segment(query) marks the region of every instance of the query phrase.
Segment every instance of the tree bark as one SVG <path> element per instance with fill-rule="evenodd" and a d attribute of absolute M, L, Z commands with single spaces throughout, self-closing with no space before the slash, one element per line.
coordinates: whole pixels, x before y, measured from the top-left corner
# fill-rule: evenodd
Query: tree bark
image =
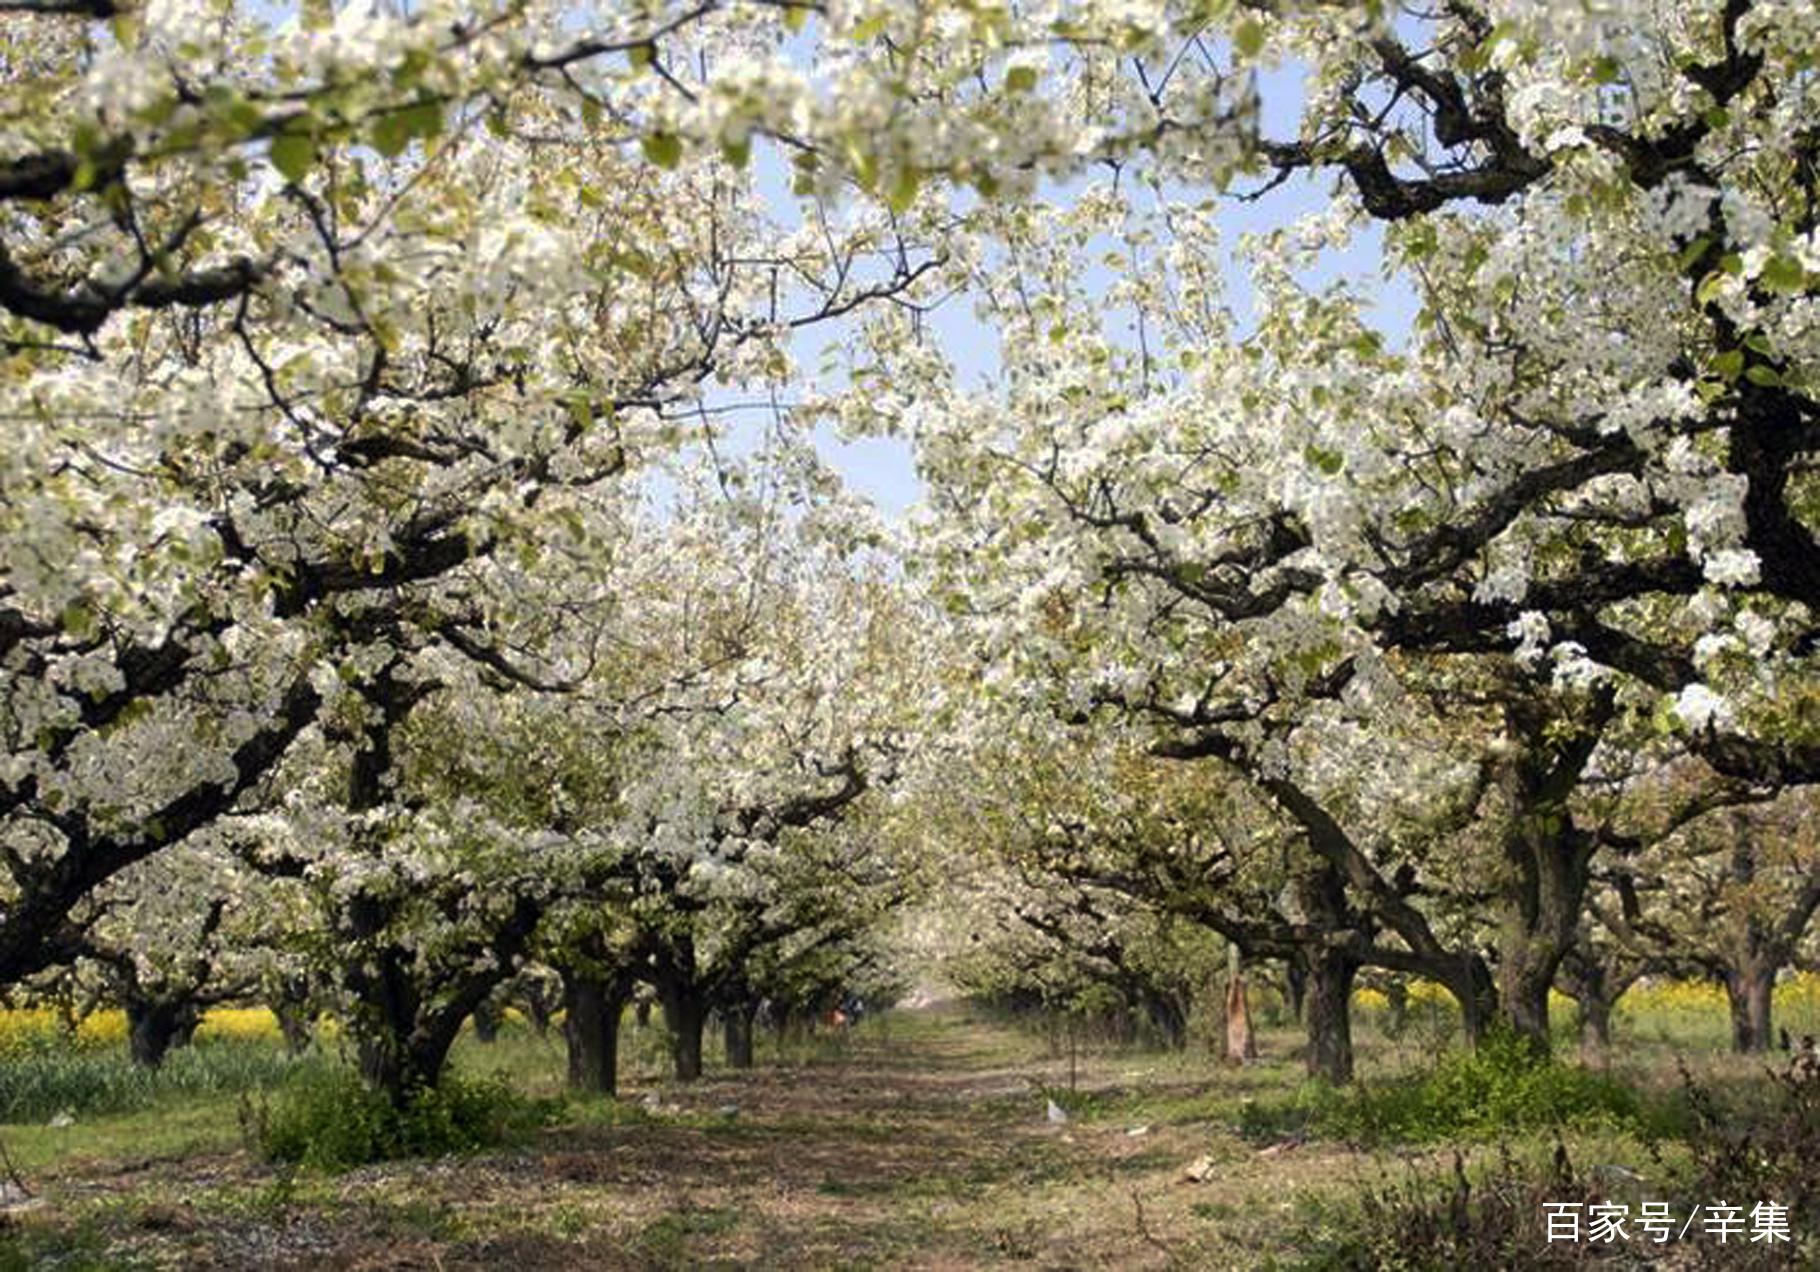
<path fill-rule="evenodd" d="M 617 1050 L 621 1018 L 633 985 L 631 977 L 594 977 L 566 971 L 562 973 L 568 1084 L 574 1090 L 611 1096 L 617 1094 Z"/>
<path fill-rule="evenodd" d="M 1158 992 L 1146 995 L 1145 1013 L 1170 1050 L 1180 1051 L 1185 1048 L 1187 1039 L 1187 1014 L 1182 1005 L 1172 996 Z"/>
<path fill-rule="evenodd" d="M 1772 1044 L 1773 992 L 1777 968 L 1770 962 L 1752 962 L 1728 972 L 1725 982 L 1733 1029 L 1733 1051 L 1740 1053 L 1758 1053 L 1768 1050 Z"/>
<path fill-rule="evenodd" d="M 1400 1038 L 1407 1029 L 1409 1005 L 1409 990 L 1406 982 L 1400 978 L 1389 981 L 1386 985 L 1384 991 L 1386 1001 L 1387 1015 L 1384 1032 L 1391 1039 Z"/>
<path fill-rule="evenodd" d="M 270 996 L 269 1006 L 277 1021 L 288 1055 L 295 1058 L 307 1050 L 312 1040 L 315 1019 L 307 980 L 300 976 L 286 976 Z"/>
<path fill-rule="evenodd" d="M 386 1094 L 394 1107 L 403 1108 L 419 1090 L 437 1086 L 461 1026 L 509 974 L 505 967 L 509 953 L 489 968 L 441 978 L 441 983 L 419 984 L 411 953 L 397 946 L 386 946 L 373 958 L 379 974 L 371 976 L 366 968 L 356 967 L 348 980 L 359 1007 L 351 1023 L 356 1036 L 360 1071 L 371 1087 Z M 508 933 L 507 947 L 523 944 L 535 925 L 535 905 L 527 899 Z M 423 991 L 447 991 L 432 998 Z"/>
<path fill-rule="evenodd" d="M 503 1014 L 499 1004 L 493 999 L 489 998 L 477 1007 L 470 1018 L 476 1040 L 483 1044 L 491 1044 L 497 1040 Z"/>
<path fill-rule="evenodd" d="M 1563 961 L 1575 940 L 1583 910 L 1590 854 L 1575 842 L 1564 809 L 1524 814 L 1510 848 L 1520 880 L 1507 898 L 1499 948 L 1498 987 L 1504 1025 L 1541 1055 L 1552 1050 L 1549 998 Z"/>
<path fill-rule="evenodd" d="M 1577 1000 L 1577 1016 L 1582 1048 L 1606 1050 L 1611 1044 L 1610 1024 L 1612 1005 L 1602 993 L 1590 993 Z"/>
<path fill-rule="evenodd" d="M 1502 842 L 1507 873 L 1499 945 L 1498 985 L 1504 1023 L 1540 1055 L 1550 1052 L 1549 994 L 1562 964 L 1578 938 L 1597 839 L 1577 827 L 1568 801 L 1616 708 L 1613 692 L 1608 685 L 1596 691 L 1585 712 L 1570 723 L 1547 699 L 1525 698 L 1507 705 L 1506 726 L 1520 743 L 1504 781 L 1512 817 Z M 1563 722 L 1579 726 L 1566 740 L 1554 736 Z"/>
<path fill-rule="evenodd" d="M 1287 1004 L 1291 1015 L 1298 1020 L 1302 1020 L 1306 1000 L 1307 988 L 1307 975 L 1305 969 L 1297 960 L 1291 959 L 1285 965 L 1285 983 Z"/>
<path fill-rule="evenodd" d="M 547 991 L 545 983 L 540 977 L 527 984 L 521 997 L 527 1018 L 536 1037 L 542 1039 L 546 1037 L 553 1020 L 555 1005 Z"/>
<path fill-rule="evenodd" d="M 754 1018 L 757 1006 L 756 1002 L 734 1004 L 722 1010 L 723 1033 L 726 1057 L 729 1067 L 737 1069 L 751 1069 L 754 1065 Z"/>
<path fill-rule="evenodd" d="M 363 1078 L 373 1089 L 386 1095 L 395 1108 L 404 1108 L 418 1092 L 436 1087 L 447 1059 L 448 1045 L 437 1046 L 429 1039 L 415 1039 L 408 1036 L 373 1036 L 361 1039 L 357 1047 L 360 1071 Z"/>
<path fill-rule="evenodd" d="M 200 1012 L 194 1003 L 188 1000 L 152 999 L 131 999 L 124 1004 L 128 1025 L 129 1052 L 134 1063 L 149 1068 L 159 1068 L 171 1048 L 189 1043 L 200 1020 Z"/>
<path fill-rule="evenodd" d="M 309 1014 L 305 1009 L 283 1004 L 273 1008 L 288 1055 L 293 1058 L 300 1056 L 310 1047 L 313 1036 L 313 1023 Z"/>
<path fill-rule="evenodd" d="M 1623 968 L 1614 962 L 1611 955 L 1598 949 L 1583 935 L 1561 964 L 1559 982 L 1561 989 L 1575 1000 L 1577 1025 L 1582 1050 L 1601 1051 L 1610 1047 L 1612 1012 L 1616 1002 L 1641 974 L 1641 964 Z"/>
<path fill-rule="evenodd" d="M 670 1050 L 674 1077 L 680 1081 L 694 1081 L 702 1075 L 702 1047 L 707 1008 L 693 986 L 678 985 L 667 986 L 662 992 L 662 1005 L 665 1024 L 670 1036 Z"/>
<path fill-rule="evenodd" d="M 1353 1044 L 1351 1035 L 1350 1006 L 1358 965 L 1353 957 L 1342 952 L 1327 950 L 1310 952 L 1306 966 L 1307 986 L 1303 1013 L 1307 1035 L 1306 1068 L 1310 1076 L 1322 1078 L 1339 1086 L 1349 1083 L 1353 1076 Z"/>

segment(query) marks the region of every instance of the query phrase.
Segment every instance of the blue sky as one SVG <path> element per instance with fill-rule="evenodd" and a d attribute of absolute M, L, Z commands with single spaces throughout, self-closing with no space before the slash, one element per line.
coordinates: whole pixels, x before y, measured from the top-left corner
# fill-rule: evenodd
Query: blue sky
<path fill-rule="evenodd" d="M 842 441 L 825 428 L 817 436 L 818 449 L 852 487 L 890 515 L 900 515 L 922 496 L 909 442 L 900 439 L 874 438 Z M 1343 278 L 1374 300 L 1376 323 L 1391 345 L 1401 344 L 1416 311 L 1416 300 L 1405 284 L 1381 278 L 1380 229 L 1374 224 L 1365 228 L 1345 252 L 1327 252 L 1315 267 L 1302 273 L 1303 282 L 1316 288 Z M 1223 244 L 1236 245 L 1244 234 L 1281 226 L 1326 205 L 1333 178 L 1326 175 L 1315 178 L 1296 176 L 1252 203 L 1231 196 L 1219 201 L 1217 215 Z M 929 315 L 929 329 L 964 375 L 980 384 L 990 384 L 995 370 L 996 338 L 975 320 L 969 298 L 958 295 Z M 1288 64 L 1260 76 L 1263 131 L 1273 138 L 1292 138 L 1297 134 L 1302 96 L 1303 70 Z M 1243 326 L 1250 317 L 1253 296 L 1247 266 L 1235 246 L 1228 246 L 1224 270 L 1228 297 Z M 753 152 L 760 185 L 781 209 L 790 201 L 786 168 L 774 149 L 762 146 Z M 799 339 L 799 366 L 814 368 L 822 348 L 839 337 L 839 330 L 813 329 Z M 1255 182 L 1241 182 L 1239 189 L 1250 188 Z"/>

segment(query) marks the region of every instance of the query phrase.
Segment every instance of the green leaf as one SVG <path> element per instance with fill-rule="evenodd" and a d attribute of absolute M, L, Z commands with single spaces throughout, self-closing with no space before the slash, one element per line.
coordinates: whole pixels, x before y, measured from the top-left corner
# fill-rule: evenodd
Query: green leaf
<path fill-rule="evenodd" d="M 400 112 L 410 136 L 425 139 L 432 139 L 443 131 L 443 112 L 440 104 L 432 100 L 424 100 L 416 103 Z"/>
<path fill-rule="evenodd" d="M 863 189 L 872 192 L 875 188 L 878 176 L 878 160 L 871 152 L 860 149 L 856 146 L 849 146 L 849 158 L 855 179 Z"/>
<path fill-rule="evenodd" d="M 1344 457 L 1337 452 L 1311 444 L 1305 450 L 1304 454 L 1306 459 L 1325 475 L 1332 476 L 1337 475 L 1344 467 Z"/>
<path fill-rule="evenodd" d="M 1246 58 L 1255 58 L 1261 53 L 1264 42 L 1264 33 L 1262 24 L 1253 18 L 1248 17 L 1238 23 L 1234 30 L 1233 37 L 1234 48 Z"/>
<path fill-rule="evenodd" d="M 387 158 L 393 158 L 402 153 L 409 143 L 411 134 L 402 112 L 395 112 L 380 114 L 372 123 L 369 129 L 369 140 L 378 153 Z"/>
<path fill-rule="evenodd" d="M 1438 249 L 1438 234 L 1433 224 L 1425 219 L 1412 224 L 1403 243 L 1408 258 L 1415 261 L 1420 261 L 1434 254 Z"/>
<path fill-rule="evenodd" d="M 851 32 L 851 39 L 857 43 L 868 42 L 884 32 L 888 26 L 889 14 L 879 13 L 856 25 Z"/>
<path fill-rule="evenodd" d="M 1735 380 L 1744 369 L 1744 353 L 1737 348 L 1718 353 L 1712 361 L 1713 372 L 1727 380 Z"/>
<path fill-rule="evenodd" d="M 680 138 L 670 133 L 661 132 L 648 135 L 643 140 L 642 147 L 645 158 L 662 169 L 674 169 L 680 161 L 682 154 L 682 144 Z"/>
<path fill-rule="evenodd" d="M 790 32 L 795 33 L 803 31 L 810 13 L 807 8 L 791 6 L 784 10 L 782 19 L 785 26 Z"/>
<path fill-rule="evenodd" d="M 1778 255 L 1768 260 L 1759 276 L 1759 281 L 1763 287 L 1774 294 L 1785 295 L 1797 295 L 1806 289 L 1806 273 L 1799 261 L 1791 257 Z"/>
<path fill-rule="evenodd" d="M 84 602 L 74 601 L 65 607 L 60 617 L 60 626 L 70 635 L 79 640 L 88 639 L 95 631 L 95 614 Z"/>
<path fill-rule="evenodd" d="M 1621 73 L 1621 66 L 1615 58 L 1605 55 L 1596 59 L 1591 68 L 1590 76 L 1593 82 L 1599 84 L 1609 84 L 1617 81 Z"/>
<path fill-rule="evenodd" d="M 1029 93 L 1036 88 L 1038 81 L 1038 74 L 1034 67 L 1017 66 L 1009 69 L 1005 77 L 1005 86 L 1008 91 L 1014 93 Z"/>
<path fill-rule="evenodd" d="M 1711 245 L 1710 237 L 1702 235 L 1697 237 L 1682 251 L 1677 259 L 1677 267 L 1683 271 L 1691 269 L 1705 256 Z"/>
<path fill-rule="evenodd" d="M 271 143 L 269 155 L 272 164 L 287 182 L 294 184 L 301 182 L 316 160 L 317 150 L 314 139 L 306 133 L 285 133 L 275 138 Z"/>
<path fill-rule="evenodd" d="M 1775 369 L 1763 364 L 1754 364 L 1744 371 L 1745 379 L 1757 386 L 1768 388 L 1780 388 L 1783 383 L 1782 377 Z"/>
<path fill-rule="evenodd" d="M 904 165 L 897 170 L 887 201 L 888 206 L 894 213 L 902 214 L 913 204 L 921 185 L 921 175 L 912 166 Z"/>
<path fill-rule="evenodd" d="M 735 141 L 722 141 L 721 150 L 723 157 L 730 166 L 743 170 L 748 164 L 751 154 L 751 143 L 749 137 Z"/>

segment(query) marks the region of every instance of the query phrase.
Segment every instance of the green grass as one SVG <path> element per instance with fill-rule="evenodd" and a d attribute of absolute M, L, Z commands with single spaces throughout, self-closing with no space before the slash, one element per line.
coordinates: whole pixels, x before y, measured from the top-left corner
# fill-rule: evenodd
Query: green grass
<path fill-rule="evenodd" d="M 59 1129 L 37 1119 L 0 1130 L 16 1164 L 49 1201 L 0 1241 L 0 1266 L 122 1266 L 141 1253 L 160 1266 L 234 1260 L 239 1233 L 309 1236 L 304 1261 L 362 1263 L 408 1247 L 422 1264 L 538 1267 L 585 1263 L 609 1250 L 635 1265 L 889 1266 L 930 1259 L 961 1267 L 1019 1261 L 1089 1265 L 1267 1266 L 1286 1259 L 1296 1214 L 1323 1214 L 1342 1233 L 1355 1225 L 1346 1200 L 1375 1178 L 1371 1144 L 1460 1144 L 1472 1170 L 1483 1169 L 1504 1134 L 1526 1160 L 1547 1156 L 1559 1125 L 1578 1161 L 1670 1173 L 1687 1154 L 1678 1138 L 1652 1143 L 1659 1109 L 1677 1093 L 1680 1039 L 1654 1040 L 1644 1012 L 1609 1071 L 1566 1063 L 1528 1067 L 1491 1053 L 1447 1052 L 1438 1063 L 1409 1032 L 1394 1040 L 1363 1024 L 1357 1035 L 1359 1087 L 1339 1093 L 1305 1081 L 1295 1027 L 1261 1028 L 1262 1062 L 1239 1069 L 1219 1064 L 1202 1044 L 1180 1054 L 1101 1044 L 1080 1050 L 1076 1087 L 1043 1035 L 960 1008 L 869 1019 L 846 1036 L 762 1046 L 757 1072 L 729 1072 L 711 1044 L 707 1080 L 693 1087 L 669 1082 L 662 1029 L 625 1026 L 621 1079 L 629 1099 L 567 1098 L 558 1124 L 517 1145 L 454 1158 L 402 1160 L 336 1176 L 271 1169 L 245 1149 L 237 1106 L 272 1091 L 265 1065 L 281 1063 L 276 1044 L 232 1071 L 222 1056 L 214 1087 L 152 1082 L 134 1111 L 88 1114 Z M 566 1072 L 560 1034 L 541 1039 L 519 1025 L 488 1045 L 464 1035 L 451 1060 L 459 1083 L 496 1077 L 529 1098 L 559 1095 Z M 1746 1118 L 1761 1104 L 1765 1062 L 1706 1051 L 1691 1063 Z M 1215 1167 L 1203 1183 L 1186 1183 L 1184 1168 L 1203 1157 Z M 1066 1125 L 1049 1125 L 1042 1110 L 1050 1097 L 1071 1111 Z M 313 1058 L 299 1073 L 337 1071 L 331 1055 Z M 1447 1149 L 1414 1157 L 1444 1165 Z M 1290 1129 L 1308 1138 L 1280 1147 Z"/>
<path fill-rule="evenodd" d="M 237 1148 L 243 1140 L 235 1099 L 178 1094 L 160 1098 L 147 1107 L 132 1112 L 78 1119 L 66 1127 L 37 1122 L 0 1126 L 0 1135 L 16 1168 L 30 1176 L 50 1168 L 104 1162 L 122 1163 L 176 1159 Z"/>
<path fill-rule="evenodd" d="M 738 1212 L 730 1208 L 718 1207 L 699 1208 L 688 1206 L 670 1212 L 647 1226 L 641 1234 L 639 1243 L 647 1256 L 663 1265 L 674 1266 L 689 1262 L 689 1248 L 694 1238 L 718 1236 L 736 1227 L 739 1221 Z"/>
<path fill-rule="evenodd" d="M 288 1059 L 278 1047 L 258 1041 L 221 1040 L 175 1049 L 156 1070 L 133 1064 L 122 1049 L 56 1052 L 34 1051 L 0 1060 L 0 1124 L 48 1120 L 62 1113 L 79 1119 L 142 1110 L 178 1097 L 192 1097 L 267 1088 L 277 1085 L 300 1062 Z"/>

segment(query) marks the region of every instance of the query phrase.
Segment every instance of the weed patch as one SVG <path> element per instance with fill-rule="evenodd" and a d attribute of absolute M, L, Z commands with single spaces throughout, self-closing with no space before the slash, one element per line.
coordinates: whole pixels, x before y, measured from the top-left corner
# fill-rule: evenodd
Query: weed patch
<path fill-rule="evenodd" d="M 525 1100 L 500 1080 L 476 1080 L 449 1073 L 438 1086 L 418 1089 L 400 1106 L 369 1088 L 350 1070 L 340 1067 L 302 1071 L 269 1102 L 246 1102 L 242 1118 L 249 1137 L 268 1160 L 334 1172 L 381 1160 L 471 1152 L 524 1139 L 555 1115 L 553 1102 Z"/>
<path fill-rule="evenodd" d="M 1631 1131 L 1654 1135 L 1672 1132 L 1678 1122 L 1677 1105 L 1647 1099 L 1618 1077 L 1537 1055 L 1518 1039 L 1495 1035 L 1474 1051 L 1452 1053 L 1431 1068 L 1378 1083 L 1341 1088 L 1318 1082 L 1303 1084 L 1287 1100 L 1250 1102 L 1241 1111 L 1239 1132 L 1256 1143 L 1299 1133 L 1363 1144 L 1432 1142 L 1451 1139 L 1488 1140 L 1526 1131 L 1557 1129 Z"/>

